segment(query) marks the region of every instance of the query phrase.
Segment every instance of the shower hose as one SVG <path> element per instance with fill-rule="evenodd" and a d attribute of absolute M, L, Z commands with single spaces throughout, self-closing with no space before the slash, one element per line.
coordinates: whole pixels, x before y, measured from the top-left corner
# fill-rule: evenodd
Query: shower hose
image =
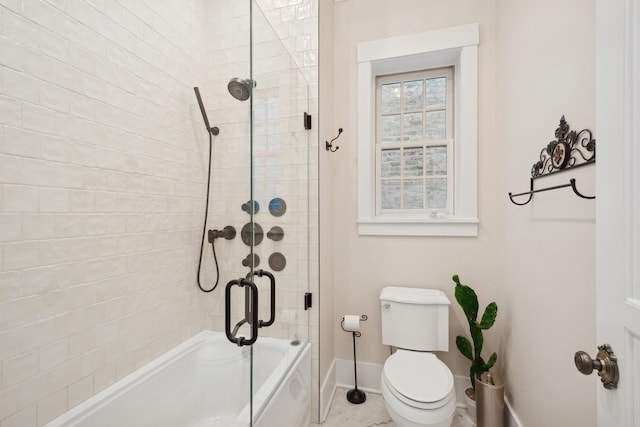
<path fill-rule="evenodd" d="M 197 274 L 197 283 L 200 290 L 207 293 L 215 290 L 218 285 L 220 276 L 219 267 L 215 249 L 214 238 L 210 239 L 216 270 L 216 279 L 214 285 L 209 289 L 203 288 L 200 278 L 204 243 L 206 232 L 206 227 L 208 215 L 209 198 L 211 177 L 211 166 L 212 144 L 212 134 L 209 130 L 209 149 L 208 164 L 207 185 L 206 194 L 205 211 L 201 242 L 200 251 Z"/>

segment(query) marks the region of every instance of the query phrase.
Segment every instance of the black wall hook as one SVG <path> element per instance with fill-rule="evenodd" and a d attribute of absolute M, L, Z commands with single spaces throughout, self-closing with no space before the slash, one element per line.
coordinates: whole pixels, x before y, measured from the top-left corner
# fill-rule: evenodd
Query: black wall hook
<path fill-rule="evenodd" d="M 325 141 L 326 147 L 325 145 L 326 150 L 332 152 L 336 152 L 339 148 L 337 145 L 334 150 L 333 147 L 333 141 L 334 141 L 339 138 L 344 129 L 340 128 L 338 130 L 338 135 L 329 142 Z"/>

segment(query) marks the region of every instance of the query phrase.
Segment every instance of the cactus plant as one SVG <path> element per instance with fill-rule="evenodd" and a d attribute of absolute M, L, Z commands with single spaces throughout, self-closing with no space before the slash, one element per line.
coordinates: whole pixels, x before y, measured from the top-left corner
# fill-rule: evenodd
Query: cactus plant
<path fill-rule="evenodd" d="M 476 375 L 487 371 L 494 366 L 497 360 L 497 354 L 494 352 L 486 363 L 481 355 L 484 341 L 483 335 L 483 331 L 492 327 L 495 321 L 498 308 L 496 302 L 491 302 L 485 309 L 480 321 L 478 322 L 479 305 L 477 296 L 474 290 L 470 287 L 461 283 L 457 274 L 452 277 L 456 285 L 455 290 L 455 298 L 463 310 L 469 324 L 470 334 L 473 341 L 473 347 L 467 337 L 461 336 L 456 336 L 456 345 L 458 349 L 465 357 L 471 361 L 470 376 L 472 387 L 475 391 L 475 381 Z"/>

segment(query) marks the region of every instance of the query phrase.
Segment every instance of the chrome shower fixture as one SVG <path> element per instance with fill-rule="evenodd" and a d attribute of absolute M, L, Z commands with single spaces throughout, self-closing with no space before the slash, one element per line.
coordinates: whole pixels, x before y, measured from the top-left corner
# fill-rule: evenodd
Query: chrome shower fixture
<path fill-rule="evenodd" d="M 242 79 L 233 77 L 228 84 L 228 90 L 231 95 L 236 99 L 242 101 L 246 101 L 251 95 L 252 88 L 256 86 L 256 82 L 249 79 Z"/>

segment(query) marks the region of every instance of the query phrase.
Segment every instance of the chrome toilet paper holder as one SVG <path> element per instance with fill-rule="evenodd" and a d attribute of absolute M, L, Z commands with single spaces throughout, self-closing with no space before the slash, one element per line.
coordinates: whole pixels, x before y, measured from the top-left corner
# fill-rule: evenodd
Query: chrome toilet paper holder
<path fill-rule="evenodd" d="M 355 385 L 354 389 L 348 391 L 346 396 L 348 401 L 354 404 L 360 404 L 366 401 L 366 394 L 362 390 L 358 389 L 357 377 L 356 356 L 356 343 L 355 338 L 361 336 L 361 332 L 357 331 L 351 331 L 344 328 L 344 323 L 345 319 L 343 316 L 341 323 L 341 327 L 343 331 L 352 333 L 353 343 L 354 367 L 354 379 Z M 359 321 L 365 321 L 369 318 L 365 315 L 361 315 Z"/>

